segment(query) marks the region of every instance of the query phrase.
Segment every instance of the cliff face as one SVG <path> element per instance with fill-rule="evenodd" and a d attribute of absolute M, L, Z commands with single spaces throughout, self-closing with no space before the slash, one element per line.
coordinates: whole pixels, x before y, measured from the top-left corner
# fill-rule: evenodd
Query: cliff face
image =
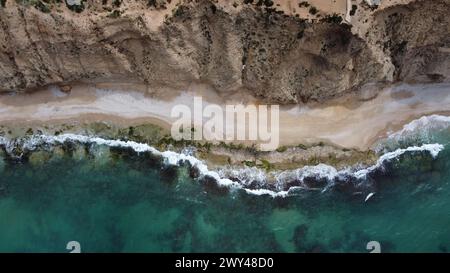
<path fill-rule="evenodd" d="M 414 2 L 407 5 L 394 6 L 381 12 L 375 13 L 375 19 L 374 26 L 370 33 L 371 37 L 370 42 L 380 41 L 383 49 L 390 58 L 392 63 L 395 67 L 394 78 L 398 80 L 410 82 L 444 81 L 448 81 L 450 77 L 450 16 L 450 1 L 432 1 L 427 1 Z"/>
<path fill-rule="evenodd" d="M 181 88 L 193 81 L 206 82 L 222 92 L 243 88 L 268 102 L 289 103 L 320 101 L 348 92 L 367 83 L 391 81 L 445 81 L 450 79 L 450 0 L 434 0 L 416 1 L 403 5 L 374 9 L 360 2 L 350 24 L 339 23 L 341 18 L 336 15 L 306 21 L 288 13 L 283 13 L 274 7 L 245 4 L 239 1 L 233 6 L 227 2 L 207 0 L 191 1 L 125 1 L 121 4 L 96 1 L 84 1 L 84 9 L 79 14 L 70 10 L 63 4 L 53 3 L 46 12 L 32 6 L 20 5 L 8 0 L 4 8 L 0 8 L 0 91 L 27 91 L 42 86 L 77 81 L 142 81 L 153 87 L 165 86 Z"/>

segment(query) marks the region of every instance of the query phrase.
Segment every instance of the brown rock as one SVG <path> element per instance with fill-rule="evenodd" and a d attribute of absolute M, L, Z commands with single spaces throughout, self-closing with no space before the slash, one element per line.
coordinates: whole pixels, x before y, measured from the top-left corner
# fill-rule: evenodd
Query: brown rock
<path fill-rule="evenodd" d="M 61 87 L 60 85 L 60 90 L 65 93 L 70 93 L 71 89 L 72 91 L 72 86 L 68 85 L 62 85 Z"/>
<path fill-rule="evenodd" d="M 450 4 L 448 0 L 416 1 L 385 8 L 372 9 L 361 7 L 351 21 L 352 26 L 317 20 L 304 20 L 293 15 L 252 5 L 243 5 L 238 8 L 227 8 L 226 1 L 201 0 L 197 1 L 177 1 L 165 2 L 166 9 L 156 9 L 147 5 L 147 1 L 124 1 L 120 8 L 123 14 L 113 19 L 99 1 L 88 1 L 84 10 L 78 14 L 61 5 L 45 13 L 31 6 L 25 6 L 13 1 L 0 10 L 0 91 L 25 91 L 55 83 L 81 81 L 87 82 L 106 81 L 136 81 L 148 84 L 149 88 L 174 87 L 180 90 L 195 81 L 206 83 L 223 93 L 240 89 L 267 102 L 290 103 L 322 101 L 351 92 L 365 84 L 400 80 L 431 81 L 446 81 L 450 79 L 448 63 L 450 59 L 450 19 L 448 15 Z"/>

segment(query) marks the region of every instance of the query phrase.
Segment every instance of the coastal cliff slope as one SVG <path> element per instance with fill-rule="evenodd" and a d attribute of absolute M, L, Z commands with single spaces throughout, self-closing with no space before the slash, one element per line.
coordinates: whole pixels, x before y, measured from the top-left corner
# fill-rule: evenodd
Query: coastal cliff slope
<path fill-rule="evenodd" d="M 134 81 L 147 84 L 150 88 L 168 87 L 180 89 L 195 81 L 206 83 L 223 93 L 242 89 L 266 102 L 279 103 L 319 102 L 354 91 L 367 84 L 396 82 L 441 82 L 450 80 L 450 0 L 402 1 L 370 7 L 365 1 L 342 1 L 344 9 L 327 10 L 326 6 L 315 6 L 315 1 L 270 1 L 215 1 L 209 0 L 181 1 L 24 1 L 2 0 L 0 10 L 0 92 L 27 92 L 51 84 L 65 84 L 78 81 L 88 82 L 107 81 Z"/>

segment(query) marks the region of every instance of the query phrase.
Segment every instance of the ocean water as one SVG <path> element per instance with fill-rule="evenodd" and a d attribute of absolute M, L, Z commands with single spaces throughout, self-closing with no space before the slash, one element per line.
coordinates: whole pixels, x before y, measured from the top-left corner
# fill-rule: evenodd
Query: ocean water
<path fill-rule="evenodd" d="M 378 241 L 382 252 L 448 252 L 450 248 L 450 119 L 440 116 L 431 116 L 415 121 L 379 144 L 381 159 L 377 165 L 339 171 L 324 165 L 314 166 L 289 174 L 279 174 L 280 181 L 276 186 L 264 185 L 264 178 L 246 175 L 242 180 L 225 176 L 225 172 L 213 172 L 190 156 L 167 152 L 161 153 L 145 145 L 71 135 L 54 137 L 37 136 L 19 141 L 1 140 L 0 163 L 0 252 L 70 252 L 65 247 L 70 240 L 80 242 L 82 252 L 369 252 L 366 247 L 369 241 Z"/>

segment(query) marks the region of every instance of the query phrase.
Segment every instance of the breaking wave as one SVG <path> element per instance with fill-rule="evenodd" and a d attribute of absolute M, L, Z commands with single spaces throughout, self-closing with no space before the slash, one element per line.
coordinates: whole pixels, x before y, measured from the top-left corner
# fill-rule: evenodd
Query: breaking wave
<path fill-rule="evenodd" d="M 379 152 L 384 152 L 397 149 L 397 148 L 402 147 L 416 146 L 425 143 L 430 143 L 437 142 L 446 144 L 450 142 L 450 131 L 449 133 L 450 125 L 450 116 L 436 115 L 437 114 L 420 117 L 403 126 L 401 130 L 389 134 L 388 136 L 377 143 L 375 150 Z"/>

